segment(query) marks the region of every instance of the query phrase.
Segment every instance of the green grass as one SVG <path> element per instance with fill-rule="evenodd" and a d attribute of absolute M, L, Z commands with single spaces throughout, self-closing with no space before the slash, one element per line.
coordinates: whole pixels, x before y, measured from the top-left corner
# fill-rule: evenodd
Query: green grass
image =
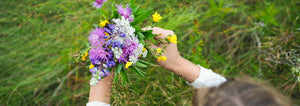
<path fill-rule="evenodd" d="M 160 13 L 164 18 L 162 22 L 155 25 L 164 28 L 174 30 L 178 37 L 179 41 L 178 46 L 182 56 L 192 61 L 213 69 L 215 71 L 224 75 L 228 78 L 247 75 L 262 79 L 267 83 L 272 86 L 279 89 L 297 104 L 300 104 L 300 84 L 291 73 L 291 68 L 300 63 L 289 64 L 289 60 L 294 62 L 294 58 L 300 58 L 300 34 L 299 30 L 300 26 L 300 1 L 296 0 L 192 0 L 145 0 L 143 2 L 136 0 L 136 3 L 141 3 L 146 10 L 152 8 Z M 88 82 L 91 75 L 85 67 L 86 63 L 75 63 L 75 56 L 83 47 L 89 32 L 93 27 L 92 24 L 98 23 L 101 17 L 97 11 L 90 5 L 93 0 L 67 0 L 63 1 L 59 0 L 8 0 L 0 2 L 0 73 L 0 105 L 84 105 L 88 100 L 89 86 Z M 143 79 L 131 72 L 129 75 L 131 82 L 122 87 L 121 82 L 115 82 L 113 86 L 112 104 L 117 105 L 174 105 L 176 104 L 187 105 L 191 104 L 192 94 L 192 88 L 186 84 L 184 80 L 177 76 L 163 69 L 154 65 L 144 69 L 147 74 Z M 288 52 L 294 50 L 293 54 L 288 55 L 289 58 L 285 57 L 284 52 Z M 259 27 L 257 23 L 263 23 L 264 27 Z M 258 47 L 258 38 L 262 47 Z"/>

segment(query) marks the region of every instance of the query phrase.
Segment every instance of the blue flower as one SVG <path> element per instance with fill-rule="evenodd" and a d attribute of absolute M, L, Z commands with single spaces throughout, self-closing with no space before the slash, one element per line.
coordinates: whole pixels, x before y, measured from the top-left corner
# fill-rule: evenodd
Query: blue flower
<path fill-rule="evenodd" d="M 112 47 L 117 47 L 121 48 L 121 42 L 117 40 L 112 42 Z"/>
<path fill-rule="evenodd" d="M 115 62 L 112 60 L 113 61 L 109 61 L 107 64 L 108 68 L 109 67 L 115 66 Z"/>
<path fill-rule="evenodd" d="M 99 73 L 100 78 L 101 77 L 105 77 L 107 75 L 103 72 L 104 70 L 103 68 Z"/>
<path fill-rule="evenodd" d="M 89 70 L 93 75 L 98 71 L 98 67 L 95 67 Z"/>
<path fill-rule="evenodd" d="M 109 23 L 108 28 L 113 31 L 115 29 L 115 25 L 111 24 L 110 25 Z"/>
<path fill-rule="evenodd" d="M 103 69 L 105 70 L 101 70 L 105 73 L 105 76 L 109 76 L 110 74 L 110 73 L 107 69 Z"/>
<path fill-rule="evenodd" d="M 93 58 L 92 63 L 94 65 L 100 65 L 102 63 L 98 60 L 94 60 Z"/>
<path fill-rule="evenodd" d="M 110 36 L 105 35 L 103 38 L 106 39 L 110 37 Z"/>
<path fill-rule="evenodd" d="M 109 30 L 111 29 L 105 28 L 104 27 L 105 32 L 106 32 L 111 35 L 113 33 Z"/>
<path fill-rule="evenodd" d="M 126 37 L 126 34 L 122 33 L 118 35 L 123 38 Z"/>
<path fill-rule="evenodd" d="M 106 47 L 112 44 L 112 39 L 109 39 L 106 44 Z"/>

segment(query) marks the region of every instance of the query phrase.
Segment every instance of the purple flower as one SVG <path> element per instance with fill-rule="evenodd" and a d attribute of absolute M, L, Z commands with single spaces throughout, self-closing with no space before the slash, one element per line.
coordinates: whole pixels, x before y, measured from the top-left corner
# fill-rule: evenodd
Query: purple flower
<path fill-rule="evenodd" d="M 117 5 L 115 6 L 119 9 L 117 9 L 119 14 L 130 21 L 131 23 L 133 20 L 133 18 L 129 16 L 132 14 L 132 10 L 129 6 L 128 3 L 124 9 L 122 5 Z"/>
<path fill-rule="evenodd" d="M 119 63 L 122 63 L 120 64 L 124 63 L 124 65 L 127 61 L 128 63 L 128 59 L 124 58 L 126 57 L 130 58 L 125 54 L 122 54 L 119 59 L 117 59 Z"/>
<path fill-rule="evenodd" d="M 103 49 L 105 48 L 99 47 L 97 48 L 93 48 L 89 50 L 89 56 L 90 54 L 89 58 L 92 60 L 90 61 L 94 60 L 98 60 L 103 63 L 106 63 L 108 60 L 107 55 L 109 54 Z"/>
<path fill-rule="evenodd" d="M 93 6 L 98 9 L 102 7 L 103 3 L 107 1 L 108 0 L 95 0 L 95 2 L 93 2 Z"/>
<path fill-rule="evenodd" d="M 122 48 L 123 53 L 122 54 L 118 60 L 119 63 L 125 63 L 129 61 L 129 56 L 134 54 L 134 51 L 137 47 L 139 45 L 130 40 L 126 40 L 125 42 L 126 42 L 125 46 L 124 44 Z"/>
<path fill-rule="evenodd" d="M 95 47 L 100 47 L 104 44 L 105 40 L 103 39 L 105 36 L 104 30 L 101 28 L 96 28 L 90 32 L 90 36 L 88 38 L 91 45 Z"/>
<path fill-rule="evenodd" d="M 127 54 L 129 57 L 129 55 L 133 55 L 134 53 L 134 51 L 137 47 L 139 45 L 133 42 L 134 41 L 126 40 L 127 44 L 124 48 L 123 46 L 123 54 Z"/>

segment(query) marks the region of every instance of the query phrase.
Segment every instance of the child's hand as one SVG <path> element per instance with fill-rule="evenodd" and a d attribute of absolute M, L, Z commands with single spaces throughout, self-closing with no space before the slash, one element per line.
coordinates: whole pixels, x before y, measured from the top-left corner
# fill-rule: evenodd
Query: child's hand
<path fill-rule="evenodd" d="M 176 74 L 181 76 L 189 82 L 193 82 L 194 80 L 198 78 L 200 72 L 200 68 L 196 65 L 185 59 L 181 57 L 177 49 L 177 44 L 173 42 L 170 43 L 164 42 L 158 45 L 152 45 L 152 47 L 153 49 L 158 48 L 162 48 L 160 49 L 165 50 L 165 53 L 161 55 L 168 57 L 166 61 L 157 61 L 158 65 L 159 65 L 164 68 L 173 72 Z M 143 30 L 153 30 L 153 32 L 151 33 L 159 35 L 154 37 L 156 39 L 164 39 L 168 37 L 168 35 L 175 35 L 173 31 L 169 30 L 162 29 L 162 28 L 155 27 L 151 28 L 150 27 L 146 28 L 143 28 Z M 163 48 L 165 45 L 166 49 Z"/>
<path fill-rule="evenodd" d="M 171 42 L 170 44 L 165 42 L 164 42 L 159 45 L 152 45 L 152 47 L 153 49 L 160 48 L 163 50 L 165 50 L 165 52 L 162 56 L 168 57 L 166 61 L 157 61 L 158 65 L 159 65 L 164 68 L 172 71 L 172 69 L 181 58 L 181 57 L 177 49 L 177 44 Z M 158 35 L 158 36 L 153 37 L 156 39 L 164 39 L 168 37 L 170 35 L 175 35 L 173 31 L 172 30 L 168 30 L 156 27 L 151 28 L 149 27 L 147 28 L 143 28 L 143 30 L 153 30 L 153 32 L 151 33 Z M 166 47 L 165 49 L 162 47 Z"/>

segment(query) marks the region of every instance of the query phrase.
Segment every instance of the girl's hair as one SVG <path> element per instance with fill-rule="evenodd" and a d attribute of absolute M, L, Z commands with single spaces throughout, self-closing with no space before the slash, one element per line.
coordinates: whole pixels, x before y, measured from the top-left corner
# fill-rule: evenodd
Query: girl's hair
<path fill-rule="evenodd" d="M 226 82 L 218 87 L 211 88 L 207 90 L 206 94 L 202 94 L 205 93 L 200 89 L 196 90 L 195 95 L 194 93 L 193 104 L 195 106 L 284 106 L 289 106 L 291 105 L 285 97 L 274 89 L 262 84 L 253 81 L 249 78 L 245 78 L 241 79 L 239 78 L 235 78 L 237 79 L 231 79 Z"/>

